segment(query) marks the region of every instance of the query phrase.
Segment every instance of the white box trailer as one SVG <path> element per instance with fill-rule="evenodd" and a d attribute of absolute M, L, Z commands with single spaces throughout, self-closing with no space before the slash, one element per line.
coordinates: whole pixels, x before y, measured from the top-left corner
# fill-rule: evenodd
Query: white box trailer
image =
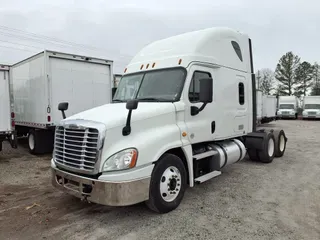
<path fill-rule="evenodd" d="M 8 65 L 1 65 L 0 63 L 0 152 L 2 149 L 2 142 L 6 140 L 8 140 L 13 148 L 17 148 L 16 140 L 14 116 L 13 107 L 13 103 L 12 86 L 9 73 L 9 69 L 10 69 Z"/>
<path fill-rule="evenodd" d="M 296 96 L 279 96 L 278 108 L 277 115 L 282 118 L 290 118 L 297 119 L 298 117 L 299 100 L 298 99 Z"/>
<path fill-rule="evenodd" d="M 262 98 L 262 123 L 265 123 L 270 122 L 276 120 L 277 112 L 277 98 L 276 96 L 268 95 L 263 95 Z"/>
<path fill-rule="evenodd" d="M 319 119 L 320 117 L 320 96 L 305 96 L 303 100 L 303 109 L 302 116 L 303 114 L 303 119 Z"/>
<path fill-rule="evenodd" d="M 256 92 L 256 96 L 257 112 L 257 124 L 261 124 L 262 118 L 262 97 L 263 95 L 261 90 L 257 90 Z"/>
<path fill-rule="evenodd" d="M 58 108 L 58 104 L 62 102 L 69 102 L 69 111 L 74 114 L 108 103 L 112 100 L 113 72 L 113 62 L 108 60 L 46 50 L 16 64 L 11 67 L 11 77 L 13 82 L 14 104 L 14 110 L 16 114 L 16 129 L 18 135 L 24 135 L 28 134 L 29 149 L 31 153 L 45 153 L 53 151 L 54 128 L 62 119 L 62 115 Z"/>

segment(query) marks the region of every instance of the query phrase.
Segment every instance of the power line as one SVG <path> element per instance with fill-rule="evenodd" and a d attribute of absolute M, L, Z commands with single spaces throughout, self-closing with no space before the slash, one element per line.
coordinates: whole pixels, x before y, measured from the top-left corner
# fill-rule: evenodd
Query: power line
<path fill-rule="evenodd" d="M 57 44 L 61 45 L 62 44 L 66 45 L 66 44 L 74 47 L 90 49 L 96 51 L 102 51 L 111 52 L 110 50 L 102 48 L 93 47 L 93 46 L 76 43 L 70 41 L 66 41 L 58 38 L 45 36 L 45 35 L 36 34 L 34 33 L 8 27 L 0 25 L 0 29 L 4 30 L 5 31 L 10 31 L 8 32 L 10 33 L 1 31 L 0 33 L 3 35 L 12 36 L 17 38 L 21 37 L 32 41 L 48 41 L 52 43 L 53 44 Z M 121 54 L 118 56 L 122 57 L 127 58 L 132 58 L 132 56 L 128 55 Z M 19 35 L 14 35 L 15 33 L 22 34 L 26 35 L 27 36 Z M 38 38 L 39 39 L 34 39 L 34 38 Z"/>

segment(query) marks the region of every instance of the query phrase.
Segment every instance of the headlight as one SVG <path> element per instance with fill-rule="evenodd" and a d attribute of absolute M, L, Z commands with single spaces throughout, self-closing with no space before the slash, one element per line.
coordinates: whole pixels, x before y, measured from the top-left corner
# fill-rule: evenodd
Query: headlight
<path fill-rule="evenodd" d="M 102 171 L 111 171 L 127 169 L 135 167 L 137 159 L 138 153 L 136 149 L 130 148 L 132 149 L 126 149 L 115 154 L 108 158 L 104 163 Z"/>

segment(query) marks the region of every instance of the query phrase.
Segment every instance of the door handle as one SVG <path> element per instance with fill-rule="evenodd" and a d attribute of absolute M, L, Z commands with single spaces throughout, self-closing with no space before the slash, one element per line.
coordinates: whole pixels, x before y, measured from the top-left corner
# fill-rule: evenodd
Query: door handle
<path fill-rule="evenodd" d="M 213 134 L 215 131 L 215 121 L 212 121 L 211 124 L 211 133 Z"/>

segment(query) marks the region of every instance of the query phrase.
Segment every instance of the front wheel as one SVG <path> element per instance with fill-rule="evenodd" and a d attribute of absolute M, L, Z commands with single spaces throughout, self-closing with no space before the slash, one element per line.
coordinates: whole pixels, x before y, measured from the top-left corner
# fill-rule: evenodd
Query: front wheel
<path fill-rule="evenodd" d="M 171 154 L 164 154 L 159 160 L 156 164 L 153 170 L 150 184 L 149 199 L 146 203 L 150 209 L 159 213 L 166 213 L 171 211 L 177 208 L 182 200 L 186 189 L 187 183 L 187 173 L 184 165 L 182 161 L 178 156 Z"/>

